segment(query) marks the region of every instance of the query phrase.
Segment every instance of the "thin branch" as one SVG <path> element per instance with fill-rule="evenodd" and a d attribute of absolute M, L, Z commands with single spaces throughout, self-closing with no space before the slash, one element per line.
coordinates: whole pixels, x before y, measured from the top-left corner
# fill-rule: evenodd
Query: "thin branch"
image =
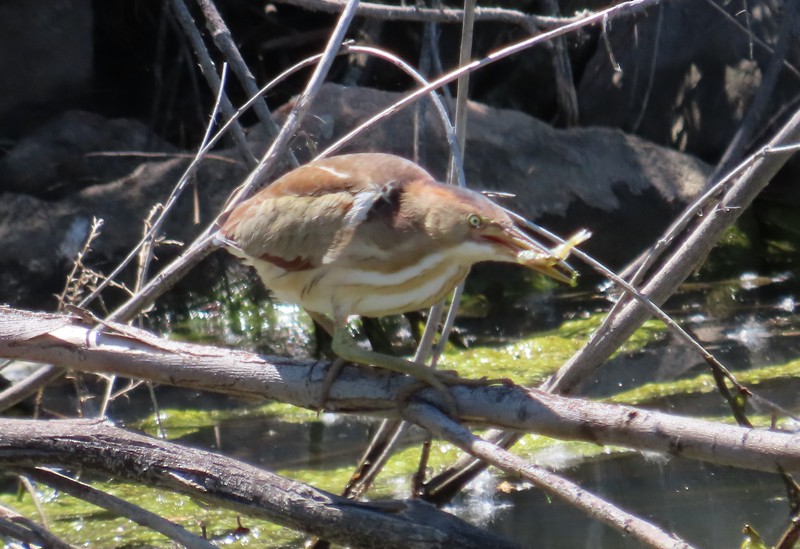
<path fill-rule="evenodd" d="M 181 526 L 145 509 L 83 483 L 48 469 L 27 467 L 19 469 L 20 473 L 50 487 L 107 510 L 117 515 L 127 518 L 140 525 L 160 533 L 172 540 L 190 549 L 216 549 L 215 545 L 199 536 L 193 534 Z"/>
<path fill-rule="evenodd" d="M 212 91 L 221 95 L 221 109 L 226 118 L 232 117 L 235 111 L 229 99 L 222 89 L 222 83 L 217 73 L 212 59 L 185 3 L 181 0 L 170 0 L 170 4 L 177 20 L 195 52 L 202 72 Z M 240 154 L 248 166 L 252 168 L 257 164 L 255 156 L 238 121 L 233 125 L 231 134 Z"/>
<path fill-rule="evenodd" d="M 256 96 L 259 90 L 254 77 L 235 44 L 230 31 L 218 11 L 212 0 L 197 0 L 206 20 L 206 25 L 215 43 L 227 60 L 248 96 Z M 266 102 L 263 98 L 253 104 L 253 109 L 266 131 L 268 137 L 274 137 L 279 133 L 280 129 L 273 117 Z M 296 168 L 299 164 L 291 150 L 286 150 L 286 156 L 292 166 Z"/>
<path fill-rule="evenodd" d="M 23 516 L 8 508 L 0 505 L 0 534 L 8 536 L 27 544 L 33 544 L 50 549 L 75 549 L 75 547 L 65 542 L 53 534 L 48 530 Z"/>
<path fill-rule="evenodd" d="M 463 157 L 465 150 L 467 130 L 467 107 L 469 95 L 470 72 L 465 72 L 458 77 L 457 84 L 457 90 L 455 116 L 455 125 L 458 142 L 458 150 Z M 476 0 L 465 0 L 465 5 L 461 39 L 459 49 L 459 66 L 465 66 L 470 63 L 472 56 L 476 4 Z M 451 161 L 448 180 L 452 183 L 456 180 L 454 175 L 457 171 L 457 166 L 460 158 L 452 157 Z"/>
<path fill-rule="evenodd" d="M 663 549 L 692 549 L 690 545 L 672 533 L 667 532 L 637 516 L 620 509 L 609 502 L 557 475 L 533 464 L 476 436 L 465 427 L 454 421 L 432 406 L 425 404 L 412 404 L 403 409 L 403 415 L 409 420 L 431 431 L 441 438 L 450 442 L 471 455 L 510 474 L 528 481 L 538 488 L 572 505 L 586 515 L 599 521 L 648 546 Z"/>
<path fill-rule="evenodd" d="M 438 23 L 461 24 L 464 19 L 464 10 L 445 8 L 436 9 L 411 6 L 396 6 L 367 2 L 361 2 L 356 15 L 394 21 L 406 21 L 432 23 Z M 505 23 L 521 27 L 527 30 L 552 28 L 576 21 L 581 15 L 573 17 L 557 17 L 534 15 L 515 10 L 495 7 L 477 7 L 475 11 L 475 22 L 496 22 Z M 278 3 L 293 5 L 312 11 L 319 11 L 331 13 L 341 12 L 345 4 L 343 0 L 278 0 Z"/>
<path fill-rule="evenodd" d="M 653 49 L 651 58 L 648 63 L 649 69 L 647 76 L 645 91 L 643 95 L 638 114 L 631 128 L 630 133 L 636 134 L 637 133 L 646 113 L 650 98 L 655 82 L 655 73 L 658 66 L 658 55 L 660 47 L 660 40 L 663 24 L 664 4 L 658 5 L 658 13 L 655 25 L 655 33 L 653 37 Z"/>
<path fill-rule="evenodd" d="M 575 127 L 579 121 L 579 107 L 573 72 L 569 54 L 567 41 L 565 37 L 558 37 L 552 41 L 550 48 L 556 88 L 556 98 L 560 113 L 563 118 L 564 127 Z M 544 4 L 549 12 L 554 16 L 559 17 L 559 6 L 557 0 L 546 0 Z M 535 34 L 536 29 L 529 29 L 530 34 Z"/>

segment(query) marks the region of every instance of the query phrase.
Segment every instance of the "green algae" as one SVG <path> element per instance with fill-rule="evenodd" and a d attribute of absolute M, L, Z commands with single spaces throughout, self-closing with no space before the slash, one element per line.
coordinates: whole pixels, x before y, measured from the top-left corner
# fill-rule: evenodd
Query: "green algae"
<path fill-rule="evenodd" d="M 303 535 L 290 529 L 262 520 L 249 517 L 241 517 L 242 526 L 250 532 L 238 532 L 237 512 L 204 505 L 185 496 L 164 490 L 114 482 L 97 481 L 91 483 L 94 487 L 138 505 L 184 527 L 191 532 L 201 536 L 204 529 L 209 539 L 227 547 L 295 547 L 302 543 Z M 69 543 L 100 549 L 122 547 L 174 547 L 174 543 L 160 534 L 127 519 L 118 517 L 100 508 L 42 485 L 36 485 L 36 492 L 52 532 Z M 28 517 L 39 517 L 31 495 L 22 491 L 20 495 L 0 494 L 0 504 L 5 505 Z"/>
<path fill-rule="evenodd" d="M 299 423 L 318 419 L 317 412 L 280 402 L 270 401 L 257 404 L 246 404 L 228 409 L 168 408 L 162 408 L 158 419 L 152 414 L 140 420 L 128 422 L 126 427 L 142 431 L 152 436 L 162 436 L 166 439 L 177 439 L 224 422 L 234 420 L 249 419 L 253 421 L 279 418 L 283 422 L 292 422 Z"/>
<path fill-rule="evenodd" d="M 692 378 L 660 382 L 648 383 L 627 391 L 621 392 L 607 399 L 609 402 L 633 405 L 640 405 L 667 397 L 701 395 L 716 392 L 716 385 L 711 373 L 703 373 Z M 793 360 L 786 363 L 761 367 L 733 373 L 740 384 L 752 388 L 771 382 L 800 378 L 800 360 Z"/>
<path fill-rule="evenodd" d="M 449 347 L 442 358 L 442 367 L 457 369 L 463 376 L 477 378 L 485 376 L 492 378 L 506 378 L 523 385 L 536 385 L 553 373 L 567 360 L 584 345 L 589 336 L 599 327 L 605 315 L 595 314 L 585 318 L 566 321 L 557 329 L 532 335 L 509 344 L 495 347 L 478 347 L 466 350 L 454 350 Z M 661 322 L 652 320 L 647 322 L 613 355 L 634 352 L 660 339 L 667 330 Z"/>

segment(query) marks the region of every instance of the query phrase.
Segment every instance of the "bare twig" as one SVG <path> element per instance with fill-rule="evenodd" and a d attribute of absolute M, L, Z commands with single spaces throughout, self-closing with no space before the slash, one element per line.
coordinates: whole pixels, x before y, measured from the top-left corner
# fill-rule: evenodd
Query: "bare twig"
<path fill-rule="evenodd" d="M 464 10 L 448 8 L 423 8 L 411 6 L 396 6 L 367 2 L 361 2 L 357 14 L 361 16 L 377 18 L 386 20 L 460 24 L 464 18 Z M 528 14 L 517 10 L 495 7 L 477 7 L 475 11 L 475 21 L 480 22 L 497 22 L 510 24 L 525 28 L 526 30 L 551 28 L 576 21 L 581 15 L 573 17 L 554 17 Z M 320 11 L 332 13 L 341 12 L 345 4 L 343 0 L 279 0 L 280 3 L 298 6 L 311 11 Z"/>
<path fill-rule="evenodd" d="M 259 90 L 254 77 L 235 44 L 230 31 L 218 11 L 212 0 L 197 0 L 206 20 L 206 25 L 216 45 L 225 56 L 248 96 L 256 96 Z M 253 109 L 266 131 L 268 137 L 276 136 L 280 130 L 271 113 L 268 106 L 262 98 L 253 104 Z M 286 150 L 286 156 L 293 167 L 300 165 L 291 150 Z"/>
<path fill-rule="evenodd" d="M 551 495 L 563 500 L 575 507 L 588 516 L 604 523 L 650 547 L 665 549 L 691 549 L 690 545 L 673 534 L 665 531 L 639 517 L 625 511 L 571 482 L 557 475 L 530 463 L 476 436 L 465 427 L 454 421 L 432 406 L 425 404 L 412 404 L 403 409 L 403 415 L 409 420 L 428 429 L 441 438 L 450 442 L 471 455 L 510 474 L 526 480 Z"/>
<path fill-rule="evenodd" d="M 469 96 L 469 71 L 459 75 L 457 82 L 457 91 L 455 117 L 455 125 L 458 142 L 458 150 L 463 158 L 465 152 L 467 121 L 467 107 Z M 459 67 L 469 65 L 472 58 L 472 47 L 474 31 L 476 0 L 465 0 L 465 5 L 459 54 Z M 448 180 L 452 183 L 456 180 L 455 175 L 460 158 L 453 157 L 451 160 Z"/>
<path fill-rule="evenodd" d="M 573 73 L 568 49 L 568 45 L 565 37 L 558 37 L 551 42 L 550 46 L 552 63 L 556 88 L 556 98 L 563 123 L 567 127 L 575 126 L 579 120 L 579 108 Z M 549 12 L 557 18 L 560 14 L 558 0 L 546 0 L 544 4 Z M 535 35 L 536 29 L 531 28 L 529 32 Z"/>
<path fill-rule="evenodd" d="M 601 33 L 602 37 L 609 59 L 609 61 L 614 71 L 619 73 L 623 71 L 617 60 L 615 55 L 608 35 L 609 19 L 605 16 L 602 21 L 601 29 Z"/>
<path fill-rule="evenodd" d="M 75 547 L 63 541 L 45 528 L 4 506 L 0 506 L 0 533 L 20 541 L 24 543 L 37 545 L 51 549 L 75 549 Z"/>
<path fill-rule="evenodd" d="M 658 5 L 658 13 L 655 25 L 655 33 L 653 37 L 653 49 L 651 58 L 647 64 L 649 68 L 645 85 L 645 90 L 639 108 L 638 114 L 631 128 L 631 133 L 637 133 L 640 126 L 648 106 L 650 97 L 655 81 L 655 73 L 658 66 L 658 55 L 660 47 L 660 41 L 663 22 L 664 4 Z"/>
<path fill-rule="evenodd" d="M 100 231 L 104 221 L 93 216 L 90 229 L 83 246 L 73 261 L 72 269 L 68 275 L 64 289 L 58 298 L 58 309 L 62 311 L 66 304 L 76 304 L 81 300 L 80 296 L 85 288 L 91 286 L 100 276 L 90 270 L 84 263 L 84 259 L 90 250 L 92 242 L 100 235 Z"/>
<path fill-rule="evenodd" d="M 177 20 L 195 52 L 202 72 L 213 92 L 221 97 L 221 110 L 226 118 L 231 118 L 235 111 L 230 101 L 222 90 L 223 86 L 210 55 L 185 3 L 181 0 L 170 0 L 170 4 Z M 231 134 L 240 154 L 248 166 L 252 168 L 257 164 L 255 156 L 240 125 L 236 121 L 233 125 Z"/>
<path fill-rule="evenodd" d="M 18 478 L 21 483 L 32 500 L 40 520 L 45 530 L 50 528 L 49 522 L 42 506 L 42 502 L 33 485 L 27 477 L 23 476 L 19 476 Z"/>

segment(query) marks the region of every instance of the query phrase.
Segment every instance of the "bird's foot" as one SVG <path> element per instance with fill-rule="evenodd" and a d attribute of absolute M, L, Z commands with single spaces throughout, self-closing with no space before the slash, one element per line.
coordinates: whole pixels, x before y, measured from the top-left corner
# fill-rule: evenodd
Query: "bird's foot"
<path fill-rule="evenodd" d="M 453 377 L 453 381 L 449 385 L 487 386 L 500 385 L 507 387 L 514 385 L 514 382 L 508 378 L 489 378 L 485 376 L 478 378 L 473 378 L 461 377 L 456 370 L 440 370 L 441 373 L 450 373 Z"/>
<path fill-rule="evenodd" d="M 429 386 L 434 388 L 441 394 L 444 399 L 446 409 L 449 414 L 454 415 L 458 415 L 458 407 L 454 397 L 448 386 L 456 385 L 479 386 L 501 385 L 508 386 L 514 383 L 506 378 L 492 379 L 484 377 L 478 379 L 461 377 L 456 370 L 440 370 L 428 369 L 430 374 L 424 377 L 414 374 L 418 381 L 402 390 L 399 396 L 402 403 L 411 398 L 414 394 Z"/>

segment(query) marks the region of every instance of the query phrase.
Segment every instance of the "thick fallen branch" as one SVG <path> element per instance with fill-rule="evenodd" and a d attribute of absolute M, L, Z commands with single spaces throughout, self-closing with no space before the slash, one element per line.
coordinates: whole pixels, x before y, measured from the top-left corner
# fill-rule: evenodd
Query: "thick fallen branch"
<path fill-rule="evenodd" d="M 323 383 L 330 363 L 319 361 L 299 361 L 274 357 L 266 358 L 253 353 L 168 341 L 144 331 L 118 325 L 109 325 L 115 333 L 99 333 L 91 330 L 78 319 L 64 315 L 34 313 L 2 307 L 0 311 L 0 356 L 49 363 L 86 372 L 107 373 L 172 385 L 250 398 L 269 398 L 307 408 L 315 408 L 320 401 Z M 800 471 L 800 435 L 757 429 L 749 429 L 622 406 L 598 403 L 515 387 L 496 386 L 488 387 L 458 386 L 451 389 L 463 419 L 521 431 L 538 433 L 559 438 L 622 446 L 712 462 L 718 464 L 772 472 L 781 467 L 788 472 Z M 327 403 L 331 410 L 366 413 L 375 412 L 391 415 L 397 414 L 397 404 L 413 381 L 404 376 L 362 367 L 347 367 L 332 386 Z M 440 394 L 427 388 L 418 396 L 441 406 Z"/>
<path fill-rule="evenodd" d="M 0 419 L 0 464 L 5 467 L 58 466 L 109 474 L 115 477 L 179 492 L 215 504 L 354 547 L 395 547 L 400 549 L 438 547 L 513 547 L 509 542 L 417 500 L 362 504 L 271 473 L 230 458 L 131 433 L 99 421 L 89 420 L 28 420 Z"/>

